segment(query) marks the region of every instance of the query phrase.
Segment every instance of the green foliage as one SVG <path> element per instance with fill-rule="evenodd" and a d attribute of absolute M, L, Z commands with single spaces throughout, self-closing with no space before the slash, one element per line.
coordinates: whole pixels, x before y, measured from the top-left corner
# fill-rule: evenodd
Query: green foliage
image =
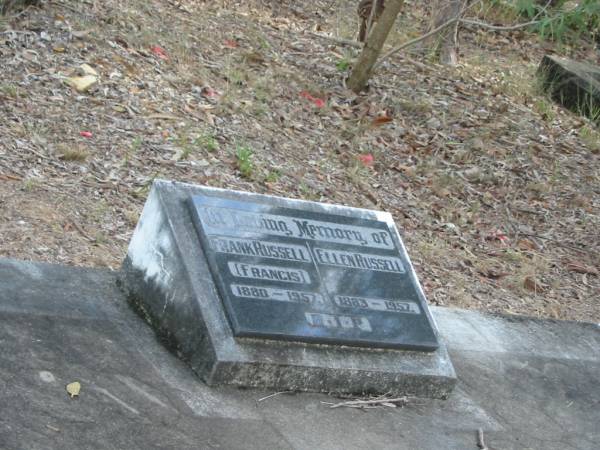
<path fill-rule="evenodd" d="M 240 170 L 241 175 L 245 178 L 251 178 L 254 168 L 253 157 L 253 153 L 252 149 L 246 146 L 238 146 L 236 153 L 238 169 Z"/>
<path fill-rule="evenodd" d="M 209 152 L 214 152 L 218 150 L 219 145 L 214 135 L 210 133 L 205 133 L 194 139 L 193 144 L 194 146 L 206 149 Z"/>
<path fill-rule="evenodd" d="M 337 61 L 336 66 L 336 67 L 339 71 L 343 72 L 349 69 L 350 65 L 350 60 L 345 58 L 343 58 Z"/>
<path fill-rule="evenodd" d="M 562 1 L 550 3 L 556 4 L 554 8 L 544 9 L 546 2 L 540 2 L 533 0 L 515 0 L 514 6 L 520 14 L 531 19 L 536 18 L 539 22 L 533 26 L 534 30 L 543 38 L 560 42 L 571 39 L 576 39 L 585 34 L 597 34 L 600 27 L 600 1 L 596 0 L 583 0 L 576 3 L 570 2 L 568 4 Z"/>

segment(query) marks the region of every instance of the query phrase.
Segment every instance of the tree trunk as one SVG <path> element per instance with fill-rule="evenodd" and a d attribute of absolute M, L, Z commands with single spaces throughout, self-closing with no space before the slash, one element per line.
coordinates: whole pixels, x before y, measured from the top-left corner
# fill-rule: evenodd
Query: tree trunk
<path fill-rule="evenodd" d="M 365 88 L 370 77 L 373 67 L 376 62 L 387 37 L 403 5 L 404 0 L 387 0 L 381 17 L 367 38 L 365 45 L 358 59 L 355 64 L 351 74 L 347 81 L 347 86 L 355 92 L 358 93 Z"/>
<path fill-rule="evenodd" d="M 441 31 L 431 39 L 433 53 L 438 56 L 441 63 L 449 65 L 455 65 L 458 63 L 459 45 L 458 38 L 459 24 L 458 22 Z M 467 0 L 435 0 L 432 4 L 432 13 L 430 29 L 434 29 L 447 22 L 459 16 L 467 3 Z"/>

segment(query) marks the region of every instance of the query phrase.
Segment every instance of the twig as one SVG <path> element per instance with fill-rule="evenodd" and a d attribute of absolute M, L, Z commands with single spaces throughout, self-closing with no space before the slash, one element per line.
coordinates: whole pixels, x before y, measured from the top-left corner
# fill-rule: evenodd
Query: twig
<path fill-rule="evenodd" d="M 541 21 L 538 20 L 534 20 L 527 22 L 517 24 L 510 26 L 500 26 L 492 25 L 484 22 L 468 19 L 459 19 L 460 22 L 468 25 L 472 25 L 491 30 L 496 31 L 510 31 L 515 30 L 537 24 Z"/>
<path fill-rule="evenodd" d="M 287 394 L 294 393 L 294 391 L 279 391 L 281 392 L 276 392 L 267 396 L 261 398 L 257 400 L 257 402 L 261 402 L 270 398 L 277 396 L 281 394 Z"/>
<path fill-rule="evenodd" d="M 338 38 L 317 33 L 310 31 L 308 31 L 307 30 L 308 34 L 337 43 L 343 45 L 351 46 L 357 48 L 362 48 L 361 44 L 352 40 L 345 39 L 341 38 Z"/>
<path fill-rule="evenodd" d="M 477 432 L 477 446 L 482 450 L 487 450 L 487 446 L 485 445 L 484 438 L 483 430 L 480 427 Z"/>
<path fill-rule="evenodd" d="M 366 400 L 355 400 L 342 402 L 334 404 L 323 402 L 330 405 L 330 408 L 347 407 L 362 408 L 371 406 L 384 405 L 384 406 L 389 405 L 399 406 L 395 403 L 399 403 L 402 405 L 407 403 L 408 399 L 405 395 L 404 397 L 392 398 L 378 398 Z"/>

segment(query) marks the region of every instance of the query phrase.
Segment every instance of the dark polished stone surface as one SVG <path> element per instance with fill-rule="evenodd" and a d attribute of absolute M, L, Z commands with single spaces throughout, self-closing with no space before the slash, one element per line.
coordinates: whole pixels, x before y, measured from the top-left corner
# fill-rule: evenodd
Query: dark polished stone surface
<path fill-rule="evenodd" d="M 235 336 L 264 338 L 356 346 L 435 351 L 439 345 L 429 317 L 425 300 L 398 234 L 391 220 L 377 220 L 328 213 L 325 205 L 322 212 L 303 210 L 295 204 L 293 208 L 193 194 L 190 201 L 194 223 L 199 233 L 204 251 L 224 304 Z"/>

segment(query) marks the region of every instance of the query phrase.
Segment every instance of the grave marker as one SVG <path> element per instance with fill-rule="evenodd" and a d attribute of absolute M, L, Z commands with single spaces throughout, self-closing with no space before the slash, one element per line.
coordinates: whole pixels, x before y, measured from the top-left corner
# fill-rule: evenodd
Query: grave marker
<path fill-rule="evenodd" d="M 385 393 L 443 397 L 453 389 L 456 377 L 444 343 L 440 337 L 400 236 L 389 213 L 204 187 L 158 180 L 154 184 L 130 243 L 120 282 L 131 303 L 152 326 L 165 344 L 186 361 L 208 385 L 229 384 L 284 390 L 305 390 L 347 393 Z"/>

